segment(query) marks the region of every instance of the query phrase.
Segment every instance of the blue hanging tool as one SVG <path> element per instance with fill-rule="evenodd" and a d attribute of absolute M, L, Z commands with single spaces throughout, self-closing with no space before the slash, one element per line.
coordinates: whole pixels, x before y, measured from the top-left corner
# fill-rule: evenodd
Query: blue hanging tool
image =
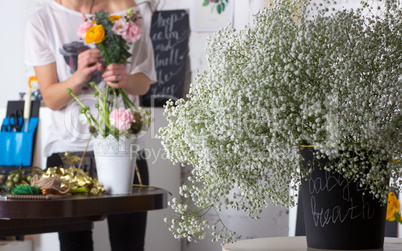
<path fill-rule="evenodd" d="M 4 119 L 1 127 L 1 131 L 5 131 L 12 132 L 12 131 L 16 132 L 20 132 L 22 127 L 23 123 L 22 111 L 18 110 L 17 110 L 9 116 Z"/>

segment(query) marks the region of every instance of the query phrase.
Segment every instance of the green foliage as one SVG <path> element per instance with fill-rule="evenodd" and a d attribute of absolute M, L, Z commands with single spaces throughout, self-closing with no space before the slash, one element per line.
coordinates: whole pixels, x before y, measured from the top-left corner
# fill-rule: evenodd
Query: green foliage
<path fill-rule="evenodd" d="M 126 40 L 124 40 L 122 36 L 116 34 L 112 31 L 113 23 L 109 19 L 109 14 L 103 10 L 101 10 L 95 13 L 95 20 L 97 24 L 101 24 L 104 28 L 107 39 L 102 42 L 103 45 L 97 43 L 96 46 L 101 52 L 101 56 L 104 58 L 108 57 L 111 63 L 127 63 L 128 58 L 131 57 L 131 53 L 128 51 L 129 47 Z M 106 48 L 104 51 L 102 47 Z"/>
<path fill-rule="evenodd" d="M 224 11 L 227 5 L 228 3 L 229 5 L 229 0 L 216 0 L 212 2 L 208 0 L 204 0 L 203 4 L 201 5 L 205 7 L 211 5 L 209 4 L 213 5 L 211 9 L 211 13 L 215 8 L 217 12 L 219 14 L 220 14 Z"/>
<path fill-rule="evenodd" d="M 11 170 L 8 174 L 4 173 L 0 174 L 0 191 L 9 191 L 19 185 L 26 184 L 24 185 L 29 184 L 32 177 L 35 173 L 40 173 L 42 172 L 39 168 L 36 168 L 32 169 L 24 169 L 12 171 Z"/>

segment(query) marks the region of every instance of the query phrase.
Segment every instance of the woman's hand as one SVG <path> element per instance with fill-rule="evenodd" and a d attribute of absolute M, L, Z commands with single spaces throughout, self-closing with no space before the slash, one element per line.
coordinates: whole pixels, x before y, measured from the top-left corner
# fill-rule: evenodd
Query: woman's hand
<path fill-rule="evenodd" d="M 126 88 L 128 85 L 127 72 L 126 72 L 124 64 L 112 63 L 106 69 L 102 76 L 109 86 L 113 88 Z"/>
<path fill-rule="evenodd" d="M 106 81 L 109 86 L 116 89 L 121 88 L 127 93 L 133 95 L 143 95 L 147 93 L 149 89 L 151 83 L 149 78 L 143 73 L 139 72 L 131 75 L 127 73 L 124 64 L 112 63 L 107 67 L 102 75 L 103 79 Z"/>
<path fill-rule="evenodd" d="M 101 66 L 102 60 L 101 53 L 99 49 L 88 49 L 78 55 L 78 64 L 77 71 L 75 72 L 77 79 L 78 83 L 86 83 L 90 81 L 92 74 L 95 70 L 101 70 L 102 64 Z"/>
<path fill-rule="evenodd" d="M 78 55 L 77 63 L 78 63 L 77 69 L 72 76 L 64 81 L 60 82 L 57 73 L 57 67 L 55 62 L 46 65 L 36 66 L 34 68 L 42 95 L 44 101 L 49 108 L 55 110 L 63 109 L 72 100 L 72 96 L 67 93 L 67 89 L 71 89 L 73 93 L 77 95 L 82 90 L 82 86 L 90 81 L 92 74 L 95 70 L 102 70 L 102 58 L 98 49 L 88 49 Z"/>

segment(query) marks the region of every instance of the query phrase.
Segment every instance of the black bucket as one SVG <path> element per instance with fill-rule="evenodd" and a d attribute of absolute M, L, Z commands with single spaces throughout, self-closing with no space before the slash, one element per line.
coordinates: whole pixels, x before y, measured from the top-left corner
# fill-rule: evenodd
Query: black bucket
<path fill-rule="evenodd" d="M 314 167 L 313 172 L 308 176 L 307 180 L 302 179 L 301 190 L 303 205 L 307 242 L 308 248 L 345 250 L 374 249 L 379 249 L 383 248 L 386 216 L 386 205 L 381 206 L 380 202 L 367 192 L 364 195 L 357 183 L 344 178 L 339 173 L 326 171 L 322 168 L 329 163 L 329 159 L 316 159 L 313 155 L 313 148 L 302 148 L 301 153 L 304 159 L 301 167 L 309 169 Z"/>

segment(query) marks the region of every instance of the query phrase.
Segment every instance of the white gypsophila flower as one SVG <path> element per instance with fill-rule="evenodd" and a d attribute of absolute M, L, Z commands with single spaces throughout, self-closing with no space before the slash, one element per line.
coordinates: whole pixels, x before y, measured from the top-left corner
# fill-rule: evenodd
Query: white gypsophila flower
<path fill-rule="evenodd" d="M 362 15 L 364 10 L 331 10 L 328 0 L 321 6 L 300 4 L 300 1 L 288 1 L 284 8 L 264 9 L 254 16 L 253 22 L 243 30 L 222 29 L 208 39 L 207 54 L 209 71 L 198 75 L 192 85 L 187 100 L 169 101 L 165 107 L 165 115 L 169 123 L 158 132 L 170 161 L 194 168 L 190 176 L 179 190 L 183 200 L 172 199 L 171 207 L 175 211 L 170 229 L 176 238 L 184 238 L 195 241 L 205 238 L 205 231 L 210 229 L 213 240 L 224 243 L 232 241 L 239 236 L 226 227 L 220 218 L 215 222 L 205 222 L 205 215 L 211 210 L 218 213 L 223 209 L 230 208 L 247 212 L 250 217 L 257 218 L 262 209 L 270 203 L 282 206 L 291 206 L 295 201 L 288 191 L 295 187 L 306 173 L 300 171 L 299 145 L 310 144 L 317 148 L 316 158 L 341 159 L 337 164 L 325 167 L 356 181 L 381 201 L 385 202 L 390 188 L 383 177 L 391 177 L 393 187 L 402 188 L 402 162 L 394 160 L 401 157 L 401 68 L 402 63 L 401 48 L 402 15 L 398 1 L 389 1 L 384 15 Z M 291 13 L 298 13 L 300 21 L 296 26 Z"/>

